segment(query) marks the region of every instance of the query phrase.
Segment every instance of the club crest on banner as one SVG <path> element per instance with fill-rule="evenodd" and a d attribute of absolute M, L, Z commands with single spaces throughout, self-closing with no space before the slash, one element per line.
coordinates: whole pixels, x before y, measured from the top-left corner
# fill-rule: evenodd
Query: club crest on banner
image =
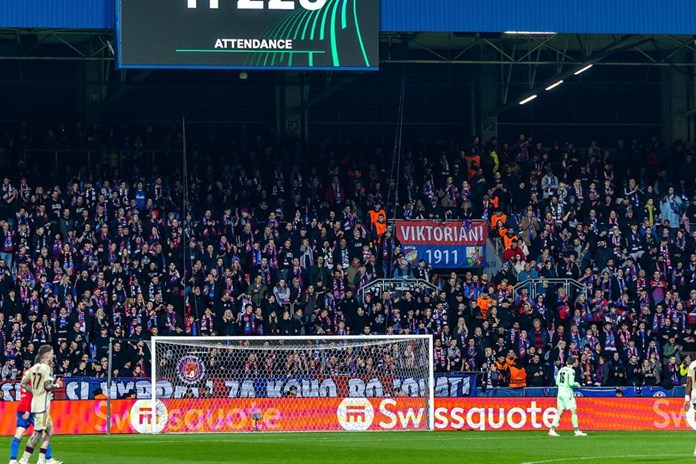
<path fill-rule="evenodd" d="M 205 375 L 205 369 L 204 365 L 198 357 L 189 355 L 181 358 L 177 366 L 178 375 L 181 381 L 187 384 L 192 385 L 201 381 Z"/>

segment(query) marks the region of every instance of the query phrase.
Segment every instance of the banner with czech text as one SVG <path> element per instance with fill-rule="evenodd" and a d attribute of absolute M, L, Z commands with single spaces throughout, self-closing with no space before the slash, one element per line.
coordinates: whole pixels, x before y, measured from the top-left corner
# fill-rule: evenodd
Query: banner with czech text
<path fill-rule="evenodd" d="M 485 254 L 487 234 L 487 223 L 483 221 L 468 221 L 445 222 L 400 220 L 395 222 L 396 236 L 402 246 L 402 250 L 408 261 L 416 263 L 422 259 L 436 269 L 482 268 L 486 263 Z"/>

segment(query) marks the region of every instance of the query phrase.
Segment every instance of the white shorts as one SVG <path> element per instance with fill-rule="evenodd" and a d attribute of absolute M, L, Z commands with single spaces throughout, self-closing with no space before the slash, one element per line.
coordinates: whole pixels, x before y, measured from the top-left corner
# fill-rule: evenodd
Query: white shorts
<path fill-rule="evenodd" d="M 52 420 L 48 411 L 41 413 L 34 413 L 34 430 L 37 432 L 43 432 L 49 429 L 49 427 L 51 430 L 53 425 Z"/>

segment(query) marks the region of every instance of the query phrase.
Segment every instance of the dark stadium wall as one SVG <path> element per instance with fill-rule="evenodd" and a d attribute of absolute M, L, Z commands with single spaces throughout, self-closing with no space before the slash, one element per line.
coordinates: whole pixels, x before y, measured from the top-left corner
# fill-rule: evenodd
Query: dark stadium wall
<path fill-rule="evenodd" d="M 661 74 L 659 68 L 639 67 L 595 66 L 592 70 L 550 92 L 543 93 L 534 101 L 525 105 L 518 105 L 498 116 L 499 134 L 502 140 L 515 140 L 520 133 L 525 133 L 545 142 L 557 141 L 561 142 L 572 141 L 583 146 L 595 139 L 604 146 L 613 145 L 618 138 L 645 138 L 655 134 L 660 135 L 662 126 L 661 102 L 663 97 L 661 91 Z M 520 82 L 512 95 L 525 91 L 524 86 Z"/>
<path fill-rule="evenodd" d="M 399 119 L 400 98 L 402 79 L 405 79 L 404 125 L 409 128 L 406 136 L 410 138 L 421 136 L 455 137 L 471 133 L 471 100 L 472 77 L 471 67 L 459 66 L 441 66 L 384 64 L 378 74 L 365 74 L 315 105 L 310 110 L 310 126 L 331 132 L 341 131 L 347 135 L 351 133 L 374 134 L 391 134 Z"/>
<path fill-rule="evenodd" d="M 378 73 L 335 74 L 309 73 L 309 131 L 329 135 L 380 137 L 392 134 L 398 120 L 401 82 L 405 78 L 405 101 L 404 110 L 405 138 L 436 137 L 466 140 L 480 129 L 476 125 L 478 95 L 471 91 L 478 68 L 470 65 L 407 65 L 386 63 Z M 522 131 L 544 141 L 573 141 L 581 146 L 598 137 L 603 145 L 613 144 L 616 139 L 659 133 L 661 125 L 661 74 L 658 68 L 596 66 L 593 70 L 524 106 L 516 106 L 498 115 L 499 135 L 502 140 L 513 140 Z M 285 73 L 249 72 L 247 80 L 240 80 L 238 71 L 156 71 L 134 84 L 132 73 L 124 83 L 113 70 L 113 75 L 107 83 L 107 103 L 101 106 L 100 120 L 112 121 L 149 122 L 169 123 L 179 121 L 184 114 L 191 123 L 237 123 L 265 131 L 273 130 L 276 123 L 276 86 L 281 84 Z M 34 120 L 53 122 L 90 119 L 85 112 L 85 86 L 93 84 L 81 78 L 80 63 L 75 61 L 10 61 L 0 68 L 0 93 L 5 111 L 2 119 L 7 121 Z M 510 95 L 519 95 L 528 84 L 521 74 L 511 81 Z M 497 82 L 486 82 L 500 95 L 500 77 Z"/>
<path fill-rule="evenodd" d="M 57 61 L 49 63 L 37 61 L 3 61 L 0 66 L 0 101 L 2 101 L 3 113 L 0 119 L 15 121 L 23 119 L 39 120 L 68 117 L 72 118 L 78 116 L 78 96 L 80 88 L 78 63 L 74 61 Z"/>

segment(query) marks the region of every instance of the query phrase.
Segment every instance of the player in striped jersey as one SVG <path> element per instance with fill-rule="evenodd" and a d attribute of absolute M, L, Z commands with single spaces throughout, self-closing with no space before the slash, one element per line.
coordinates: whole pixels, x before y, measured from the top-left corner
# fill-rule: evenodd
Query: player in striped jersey
<path fill-rule="evenodd" d="M 561 416 L 565 410 L 571 411 L 571 419 L 575 432 L 575 436 L 586 436 L 585 433 L 579 430 L 576 410 L 577 408 L 575 398 L 572 390 L 580 386 L 575 380 L 575 369 L 578 365 L 578 359 L 574 356 L 569 356 L 567 360 L 567 365 L 561 368 L 556 375 L 556 384 L 558 388 L 557 399 L 557 406 L 558 412 L 548 433 L 551 436 L 557 437 L 560 435 L 556 432 L 556 428 L 559 424 Z"/>
<path fill-rule="evenodd" d="M 43 345 L 39 348 L 37 357 L 38 363 L 31 367 L 24 375 L 21 382 L 21 386 L 33 395 L 31 405 L 31 411 L 34 421 L 34 432 L 28 442 L 19 464 L 27 464 L 34 450 L 35 446 L 41 442 L 40 453 L 37 464 L 46 464 L 47 449 L 53 433 L 53 425 L 50 415 L 51 392 L 55 389 L 60 387 L 60 381 L 53 381 L 53 363 L 54 355 L 53 348 L 49 345 Z"/>
<path fill-rule="evenodd" d="M 17 410 L 17 420 L 15 433 L 11 443 L 10 452 L 10 464 L 17 464 L 17 457 L 19 450 L 21 440 L 29 427 L 34 425 L 34 418 L 31 412 L 31 406 L 33 395 L 24 388 L 20 388 L 19 398 L 19 402 Z M 52 447 L 49 443 L 46 453 L 47 464 L 61 464 L 63 463 L 52 458 Z"/>

